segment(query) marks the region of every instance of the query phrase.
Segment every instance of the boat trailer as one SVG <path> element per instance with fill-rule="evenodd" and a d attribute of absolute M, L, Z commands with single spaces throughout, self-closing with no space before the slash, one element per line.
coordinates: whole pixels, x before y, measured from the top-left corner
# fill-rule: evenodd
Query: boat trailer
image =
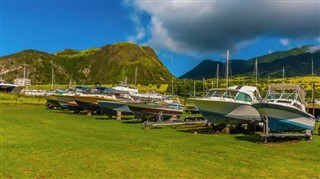
<path fill-rule="evenodd" d="M 263 143 L 267 143 L 269 138 L 273 137 L 278 138 L 297 138 L 304 138 L 308 140 L 313 140 L 312 133 L 312 131 L 310 130 L 306 130 L 305 133 L 274 133 L 270 132 L 268 117 L 264 115 L 262 118 L 264 119 L 263 124 L 264 122 L 263 129 L 263 133 L 261 135 L 261 140 Z"/>
<path fill-rule="evenodd" d="M 206 120 L 202 118 L 204 117 L 186 117 L 185 120 L 180 120 L 174 119 L 176 120 L 172 120 L 164 121 L 160 119 L 162 119 L 161 112 L 158 117 L 159 120 L 155 122 L 146 121 L 143 123 L 144 129 L 149 129 L 153 127 L 162 126 L 167 126 L 184 125 L 201 124 L 205 124 L 205 125 L 209 122 Z"/>

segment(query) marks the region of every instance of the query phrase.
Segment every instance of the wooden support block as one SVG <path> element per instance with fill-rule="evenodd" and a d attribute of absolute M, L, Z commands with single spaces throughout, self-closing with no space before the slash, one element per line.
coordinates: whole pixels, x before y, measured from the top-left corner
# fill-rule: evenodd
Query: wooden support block
<path fill-rule="evenodd" d="M 121 120 L 121 116 L 122 112 L 121 111 L 117 111 L 116 116 L 116 120 Z"/>

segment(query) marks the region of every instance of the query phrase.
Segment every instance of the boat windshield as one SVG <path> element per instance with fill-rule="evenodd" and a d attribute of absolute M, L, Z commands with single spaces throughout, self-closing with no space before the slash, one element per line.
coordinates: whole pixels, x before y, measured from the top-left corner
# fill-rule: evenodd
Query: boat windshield
<path fill-rule="evenodd" d="M 238 92 L 236 91 L 226 91 L 223 96 L 225 98 L 229 98 L 234 99 L 236 96 Z"/>
<path fill-rule="evenodd" d="M 270 93 L 267 97 L 267 99 L 279 99 L 281 97 L 281 93 Z"/>
<path fill-rule="evenodd" d="M 236 96 L 238 92 L 236 91 L 228 91 L 218 90 L 216 91 L 211 91 L 205 96 L 208 97 L 218 97 L 229 98 L 234 99 Z"/>
<path fill-rule="evenodd" d="M 294 100 L 296 96 L 295 93 L 295 92 L 291 93 L 271 93 L 268 95 L 268 99 L 281 99 L 290 100 Z"/>
<path fill-rule="evenodd" d="M 209 93 L 205 96 L 208 97 L 222 97 L 224 95 L 225 91 L 212 91 L 208 92 Z"/>
<path fill-rule="evenodd" d="M 236 100 L 246 102 L 252 102 L 252 98 L 247 94 L 240 92 L 239 92 L 236 98 Z"/>

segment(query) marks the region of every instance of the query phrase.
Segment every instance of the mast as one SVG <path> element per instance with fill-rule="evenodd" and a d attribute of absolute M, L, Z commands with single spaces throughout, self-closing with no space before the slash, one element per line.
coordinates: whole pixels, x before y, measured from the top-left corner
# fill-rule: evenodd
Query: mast
<path fill-rule="evenodd" d="M 127 75 L 124 82 L 124 85 L 127 85 Z"/>
<path fill-rule="evenodd" d="M 69 81 L 69 89 L 71 89 L 72 85 L 72 76 L 74 75 L 71 75 L 71 77 Z"/>
<path fill-rule="evenodd" d="M 226 69 L 226 88 L 228 88 L 228 81 L 229 75 L 228 77 L 229 73 L 229 48 L 227 51 L 227 56 Z"/>
<path fill-rule="evenodd" d="M 53 90 L 54 78 L 54 70 L 52 66 L 52 73 L 51 86 L 51 90 Z"/>
<path fill-rule="evenodd" d="M 26 86 L 26 64 L 24 64 L 24 67 L 23 76 L 24 74 L 23 79 L 23 86 Z"/>
<path fill-rule="evenodd" d="M 0 81 L 3 81 L 3 77 L 4 69 L 4 64 L 3 61 L 1 66 L 2 66 L 1 72 Z"/>
<path fill-rule="evenodd" d="M 138 67 L 136 65 L 136 73 L 134 77 L 134 86 L 137 86 L 137 81 L 138 71 Z"/>
<path fill-rule="evenodd" d="M 172 58 L 171 57 L 172 61 L 172 78 L 171 82 L 172 90 L 172 96 L 174 94 L 173 89 L 174 91 L 173 82 L 173 72 L 174 68 L 173 61 L 173 55 L 171 56 Z"/>
<path fill-rule="evenodd" d="M 195 98 L 196 90 L 196 85 L 194 80 L 194 96 Z"/>
<path fill-rule="evenodd" d="M 314 70 L 313 59 L 312 60 L 312 97 L 313 111 L 313 116 L 315 116 L 315 104 L 314 91 L 315 91 L 314 88 L 314 76 L 313 78 L 314 74 Z"/>
<path fill-rule="evenodd" d="M 205 78 L 203 76 L 203 94 L 205 94 Z"/>
<path fill-rule="evenodd" d="M 26 76 L 25 63 L 24 65 L 24 69 L 23 73 L 24 77 L 23 77 L 25 80 Z"/>
<path fill-rule="evenodd" d="M 257 87 L 258 73 L 258 63 L 256 58 L 255 65 L 255 70 L 254 68 L 255 74 L 255 86 Z"/>
<path fill-rule="evenodd" d="M 218 89 L 219 85 L 219 64 L 217 64 L 216 77 L 217 83 L 216 84 Z"/>

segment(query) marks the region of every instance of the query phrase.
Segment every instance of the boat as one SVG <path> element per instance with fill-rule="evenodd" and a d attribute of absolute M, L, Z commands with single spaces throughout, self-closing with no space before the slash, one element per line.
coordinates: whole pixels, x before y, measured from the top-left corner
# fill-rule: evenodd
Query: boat
<path fill-rule="evenodd" d="M 142 120 L 145 120 L 154 119 L 159 121 L 163 119 L 168 119 L 171 117 L 178 117 L 183 113 L 183 109 L 180 108 L 175 106 L 169 106 L 168 103 L 162 102 L 160 103 L 151 103 L 153 104 L 147 103 L 127 103 L 131 111 L 137 115 L 142 117 Z"/>
<path fill-rule="evenodd" d="M 186 112 L 188 112 L 194 114 L 200 113 L 200 112 L 197 106 L 191 105 L 187 105 L 186 108 Z"/>
<path fill-rule="evenodd" d="M 277 85 L 270 85 L 267 93 L 265 98 L 261 101 L 252 105 L 258 110 L 263 119 L 268 119 L 268 126 L 271 132 L 301 132 L 307 130 L 313 130 L 315 123 L 315 117 L 307 113 L 306 109 L 305 96 L 305 90 L 301 86 L 292 84 L 281 84 Z"/>
<path fill-rule="evenodd" d="M 251 106 L 253 103 L 257 102 L 260 97 L 260 94 L 257 88 L 252 86 L 232 86 L 228 88 L 216 88 L 210 89 L 208 93 L 205 97 L 197 98 L 189 98 L 198 108 L 201 114 L 210 122 L 216 124 L 247 124 L 251 122 L 256 122 L 261 120 L 260 116 L 257 110 Z"/>
<path fill-rule="evenodd" d="M 117 99 L 118 100 L 110 101 L 102 100 L 104 101 L 98 100 L 99 105 L 107 112 L 110 111 L 119 111 L 125 114 L 132 114 L 132 112 L 129 107 L 128 104 L 129 103 L 133 103 L 137 104 L 141 103 L 160 102 L 158 101 L 163 100 L 163 96 L 156 93 L 143 93 L 145 94 L 137 93 L 131 93 L 131 92 L 128 94 L 120 94 L 116 93 L 115 95 Z"/>
<path fill-rule="evenodd" d="M 51 97 L 55 97 L 60 105 L 62 109 L 68 109 L 74 111 L 81 111 L 83 110 L 76 102 L 72 97 L 76 95 L 87 94 L 90 89 L 90 87 L 86 86 L 76 86 L 75 88 L 68 91 L 62 91 L 60 90 L 56 91 L 57 93 Z"/>
<path fill-rule="evenodd" d="M 129 95 L 136 101 L 138 101 L 148 103 L 159 101 L 162 101 L 164 97 L 163 96 L 163 95 L 156 93 L 137 93 L 129 92 Z"/>
<path fill-rule="evenodd" d="M 118 93 L 130 93 L 128 92 L 134 93 L 138 93 L 138 89 L 134 87 L 129 86 L 127 83 L 127 77 L 124 82 L 122 80 L 121 83 L 114 87 L 112 88 Z"/>
<path fill-rule="evenodd" d="M 7 83 L 3 80 L 0 80 L 0 91 L 3 92 L 12 92 L 13 91 L 15 87 L 16 87 L 18 86 L 13 84 Z"/>
<path fill-rule="evenodd" d="M 51 98 L 46 98 L 47 102 L 46 103 L 46 107 L 49 109 L 53 109 L 62 108 L 57 99 Z"/>
<path fill-rule="evenodd" d="M 81 107 L 81 108 L 90 112 L 95 112 L 100 113 L 103 111 L 101 107 L 99 105 L 97 101 L 99 100 L 108 101 L 113 101 L 117 99 L 113 96 L 104 95 L 96 94 L 84 94 L 82 95 L 75 95 L 70 97 Z"/>
<path fill-rule="evenodd" d="M 55 96 L 57 100 L 62 109 L 67 109 L 73 111 L 80 111 L 84 110 L 76 103 L 77 102 L 71 97 L 75 95 L 73 94 L 61 94 L 59 95 L 54 95 L 54 98 Z"/>

